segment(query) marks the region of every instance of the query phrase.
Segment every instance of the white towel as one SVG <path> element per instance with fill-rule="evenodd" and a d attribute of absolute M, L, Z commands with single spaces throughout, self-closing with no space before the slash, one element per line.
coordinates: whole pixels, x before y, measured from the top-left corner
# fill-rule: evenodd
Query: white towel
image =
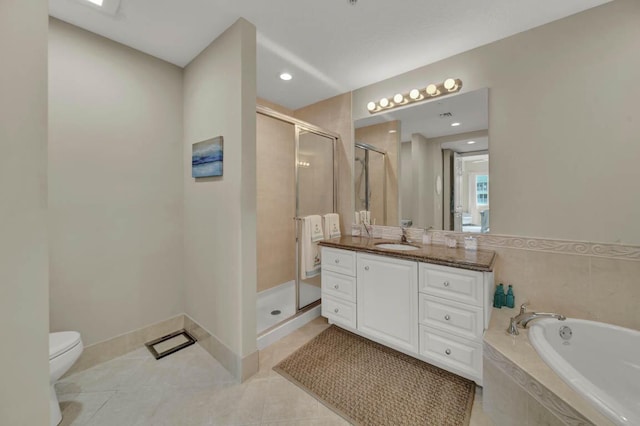
<path fill-rule="evenodd" d="M 321 223 L 321 217 L 318 215 L 304 217 L 302 224 L 301 251 L 301 262 L 300 275 L 302 280 L 316 276 L 320 273 L 321 267 L 321 262 L 320 251 L 317 242 L 323 239 L 323 233 Z"/>
<path fill-rule="evenodd" d="M 339 220 L 339 215 L 335 213 L 331 213 L 323 216 L 323 220 L 324 236 L 325 239 L 329 239 L 339 237 L 341 236 Z"/>
<path fill-rule="evenodd" d="M 361 224 L 370 225 L 370 211 L 363 210 L 359 212 L 360 218 L 360 222 Z"/>

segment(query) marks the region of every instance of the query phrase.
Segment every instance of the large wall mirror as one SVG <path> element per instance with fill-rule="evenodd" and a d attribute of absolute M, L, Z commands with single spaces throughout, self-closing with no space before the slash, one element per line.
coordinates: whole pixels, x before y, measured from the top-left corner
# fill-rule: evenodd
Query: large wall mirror
<path fill-rule="evenodd" d="M 354 123 L 355 131 L 354 189 L 356 212 L 368 211 L 373 225 L 408 226 L 439 230 L 485 233 L 490 232 L 490 200 L 488 114 L 488 89 L 485 88 L 391 110 L 358 120 Z"/>

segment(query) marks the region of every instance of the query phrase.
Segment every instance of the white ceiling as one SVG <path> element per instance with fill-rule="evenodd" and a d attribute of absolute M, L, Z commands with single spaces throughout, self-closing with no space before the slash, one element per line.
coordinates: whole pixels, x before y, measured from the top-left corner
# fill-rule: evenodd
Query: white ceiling
<path fill-rule="evenodd" d="M 293 109 L 364 86 L 604 3 L 611 0 L 403 0 L 360 0 L 352 7 L 347 0 L 124 0 L 114 17 L 82 4 L 86 0 L 49 0 L 50 15 L 180 66 L 185 66 L 213 40 L 239 18 L 243 17 L 256 25 L 258 33 L 258 93 L 260 97 Z M 278 77 L 282 71 L 289 71 L 295 78 L 289 82 L 282 82 Z"/>

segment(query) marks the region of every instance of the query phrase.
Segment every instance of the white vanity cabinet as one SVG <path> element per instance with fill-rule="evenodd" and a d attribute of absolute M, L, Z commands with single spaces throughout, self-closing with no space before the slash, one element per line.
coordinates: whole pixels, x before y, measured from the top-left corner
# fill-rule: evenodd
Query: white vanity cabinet
<path fill-rule="evenodd" d="M 322 301 L 321 310 L 322 316 L 326 317 L 330 322 L 350 328 L 356 329 L 356 252 L 345 250 L 323 247 L 322 250 L 322 272 L 321 287 Z"/>
<path fill-rule="evenodd" d="M 493 289 L 493 273 L 474 271 L 358 251 L 344 250 L 331 247 L 322 247 L 322 315 L 331 322 L 363 336 L 482 384 L 482 340 L 484 331 L 488 326 L 491 309 L 491 293 Z"/>
<path fill-rule="evenodd" d="M 417 265 L 416 261 L 411 261 L 365 253 L 357 253 L 357 329 L 381 341 L 387 342 L 397 348 L 412 352 L 418 352 L 418 324 L 416 320 L 418 312 L 418 301 L 416 297 L 418 291 L 417 272 Z"/>
<path fill-rule="evenodd" d="M 419 301 L 420 355 L 434 364 L 482 384 L 482 341 L 484 330 L 488 327 L 491 310 L 491 292 L 493 288 L 493 273 L 473 271 L 419 262 Z"/>

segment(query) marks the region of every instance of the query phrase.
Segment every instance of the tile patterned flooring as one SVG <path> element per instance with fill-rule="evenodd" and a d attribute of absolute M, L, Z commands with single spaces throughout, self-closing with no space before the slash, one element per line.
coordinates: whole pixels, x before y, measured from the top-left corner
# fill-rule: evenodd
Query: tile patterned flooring
<path fill-rule="evenodd" d="M 260 352 L 260 371 L 243 384 L 239 384 L 223 367 L 197 344 L 157 361 L 143 348 L 89 369 L 66 377 L 56 384 L 63 416 L 62 425 L 88 425 L 93 426 L 110 425 L 161 425 L 174 426 L 229 425 L 349 425 L 345 421 L 312 397 L 273 371 L 272 367 L 329 326 L 324 318 L 318 318 Z M 486 426 L 492 425 L 482 410 L 481 392 L 476 394 L 470 426 Z"/>

